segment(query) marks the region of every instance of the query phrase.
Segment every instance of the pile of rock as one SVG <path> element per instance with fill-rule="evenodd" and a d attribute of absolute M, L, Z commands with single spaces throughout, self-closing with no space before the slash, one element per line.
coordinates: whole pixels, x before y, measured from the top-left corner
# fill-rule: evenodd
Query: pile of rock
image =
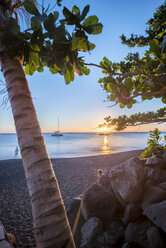
<path fill-rule="evenodd" d="M 74 228 L 76 244 L 77 247 L 86 248 L 135 248 L 139 247 L 146 248 L 162 248 L 166 247 L 166 154 L 164 154 L 163 159 L 155 156 L 147 159 L 133 158 L 117 166 L 110 171 L 101 176 L 99 182 L 92 184 L 82 196 L 74 199 L 67 209 L 70 224 Z M 80 221 L 75 221 L 76 214 L 78 219 L 80 214 Z M 76 229 L 77 222 L 78 224 Z"/>

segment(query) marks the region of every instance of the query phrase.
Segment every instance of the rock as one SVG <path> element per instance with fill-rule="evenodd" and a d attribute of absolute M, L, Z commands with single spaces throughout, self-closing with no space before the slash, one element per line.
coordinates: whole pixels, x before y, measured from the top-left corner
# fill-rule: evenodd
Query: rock
<path fill-rule="evenodd" d="M 4 240 L 0 242 L 0 248 L 12 248 L 11 244 L 5 240 Z"/>
<path fill-rule="evenodd" d="M 66 204 L 66 209 L 68 218 L 71 228 L 73 232 L 75 243 L 77 248 L 78 247 L 80 246 L 81 236 L 81 229 L 85 222 L 85 220 L 82 215 L 81 210 L 81 196 L 76 196 L 78 197 L 75 197 Z"/>
<path fill-rule="evenodd" d="M 164 152 L 163 157 L 164 160 L 166 160 L 166 152 Z"/>
<path fill-rule="evenodd" d="M 142 193 L 142 189 L 145 177 L 145 174 L 144 169 L 142 164 L 138 158 L 133 158 L 117 166 L 113 169 L 112 169 L 110 173 L 111 181 L 111 185 L 114 192 L 117 198 L 121 204 L 126 205 L 127 203 L 138 202 L 140 198 Z"/>
<path fill-rule="evenodd" d="M 112 191 L 111 183 L 111 179 L 109 175 L 102 175 L 99 181 L 99 184 L 104 187 L 108 190 Z"/>
<path fill-rule="evenodd" d="M 143 191 L 142 202 L 141 207 L 143 211 L 148 205 L 159 202 L 165 200 L 166 200 L 166 192 L 159 187 L 155 186 L 146 186 Z"/>
<path fill-rule="evenodd" d="M 166 232 L 166 200 L 164 201 L 163 201 L 159 203 L 152 204 L 146 207 L 144 210 L 143 214 L 156 225 L 160 228 L 165 232 Z"/>
<path fill-rule="evenodd" d="M 162 183 L 155 185 L 160 188 L 166 192 L 166 182 L 164 182 Z"/>
<path fill-rule="evenodd" d="M 74 197 L 73 199 L 69 201 L 66 205 L 66 211 L 68 216 L 69 222 L 71 226 L 72 227 L 73 227 L 76 217 L 81 207 L 81 198 L 79 197 Z"/>
<path fill-rule="evenodd" d="M 154 156 L 147 158 L 146 163 L 146 165 L 160 165 L 158 166 L 162 165 L 163 167 L 164 162 L 165 161 L 161 158 L 155 155 L 156 156 Z"/>
<path fill-rule="evenodd" d="M 5 234 L 3 226 L 2 226 L 0 222 L 0 240 L 5 239 Z"/>
<path fill-rule="evenodd" d="M 146 180 L 150 180 L 151 182 L 151 184 L 155 184 L 159 183 L 164 182 L 166 181 L 166 170 L 158 168 L 153 168 L 147 167 L 146 170 Z"/>
<path fill-rule="evenodd" d="M 150 248 L 165 248 L 165 245 L 163 240 L 161 236 L 158 228 L 154 226 L 150 228 L 149 228 L 147 232 L 148 241 L 150 245 Z"/>
<path fill-rule="evenodd" d="M 86 221 L 81 230 L 82 235 L 81 246 L 81 247 L 85 247 L 99 235 L 103 232 L 103 225 L 102 221 L 98 218 L 97 217 L 93 217 L 91 218 L 87 221 Z"/>
<path fill-rule="evenodd" d="M 143 247 L 135 243 L 132 243 L 128 244 L 130 243 L 126 243 L 121 247 L 124 248 L 143 248 Z"/>
<path fill-rule="evenodd" d="M 118 241 L 122 238 L 124 234 L 124 230 L 122 226 L 123 225 L 121 225 L 117 222 L 115 221 L 113 221 L 107 225 L 107 230 L 103 233 L 105 241 L 105 243 L 109 245 L 113 245 L 117 244 Z"/>
<path fill-rule="evenodd" d="M 134 221 L 139 218 L 139 217 L 141 214 L 141 212 L 140 203 L 130 203 L 126 206 L 123 216 L 122 221 L 124 225 L 126 225 L 130 222 Z"/>
<path fill-rule="evenodd" d="M 125 234 L 125 239 L 129 244 L 131 243 L 135 243 L 135 244 L 145 248 L 150 248 L 149 245 L 147 238 L 147 234 L 146 234 L 148 229 L 152 226 L 151 222 L 147 220 L 144 221 L 140 223 L 129 223 L 126 229 Z"/>
<path fill-rule="evenodd" d="M 109 221 L 115 215 L 117 208 L 117 201 L 115 197 L 111 191 L 106 191 L 106 189 L 100 185 L 94 184 L 84 193 L 82 203 L 82 212 L 83 216 L 86 220 L 90 218 L 95 216 L 99 218 L 104 221 Z"/>
<path fill-rule="evenodd" d="M 98 236 L 97 235 L 96 239 L 91 242 L 89 242 L 91 243 L 87 245 L 89 246 L 90 244 L 90 247 L 95 248 L 112 248 L 112 246 L 108 245 L 105 243 L 105 239 L 103 234 L 102 234 Z"/>

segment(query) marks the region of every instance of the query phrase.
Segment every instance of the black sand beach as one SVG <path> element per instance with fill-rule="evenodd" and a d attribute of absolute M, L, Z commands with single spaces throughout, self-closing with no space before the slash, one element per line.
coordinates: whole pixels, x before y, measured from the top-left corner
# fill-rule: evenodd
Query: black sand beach
<path fill-rule="evenodd" d="M 30 199 L 28 193 L 25 176 L 22 164 L 22 160 L 18 159 L 12 160 L 1 160 L 0 163 L 0 219 L 6 228 L 7 232 L 11 233 L 15 235 L 18 248 L 32 248 L 36 247 L 34 237 L 32 225 L 32 219 Z M 103 155 L 87 157 L 72 158 L 56 159 L 52 159 L 53 164 L 56 176 L 58 180 L 61 191 L 65 205 L 69 199 L 73 197 L 83 193 L 86 188 L 96 180 L 97 171 L 100 167 L 104 170 L 109 169 L 129 159 L 129 158 L 139 156 L 142 150 L 137 150 L 133 151 L 116 153 L 109 155 Z"/>

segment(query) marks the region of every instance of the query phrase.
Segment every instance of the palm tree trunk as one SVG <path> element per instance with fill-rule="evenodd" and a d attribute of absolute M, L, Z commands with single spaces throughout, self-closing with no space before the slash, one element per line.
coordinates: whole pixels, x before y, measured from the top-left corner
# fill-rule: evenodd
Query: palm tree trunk
<path fill-rule="evenodd" d="M 6 82 L 8 93 L 12 108 L 18 140 L 22 156 L 23 164 L 27 181 L 31 201 L 35 235 L 36 239 L 37 247 L 42 248 L 62 248 L 69 247 L 74 248 L 75 246 L 73 238 L 67 217 L 60 191 L 46 147 L 41 131 L 37 118 L 36 113 L 26 78 L 22 66 L 18 60 L 3 56 L 1 60 L 2 71 Z"/>

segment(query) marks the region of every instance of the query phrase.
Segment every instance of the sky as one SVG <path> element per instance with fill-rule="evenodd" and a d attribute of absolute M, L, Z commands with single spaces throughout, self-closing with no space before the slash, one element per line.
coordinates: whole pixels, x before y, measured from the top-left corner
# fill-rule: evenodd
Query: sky
<path fill-rule="evenodd" d="M 61 132 L 92 132 L 101 131 L 96 127 L 101 124 L 105 116 L 117 117 L 125 114 L 129 116 L 137 112 L 143 112 L 156 110 L 164 106 L 160 99 L 142 102 L 140 101 L 134 105 L 132 109 L 120 109 L 120 106 L 110 107 L 112 103 L 104 102 L 106 99 L 106 94 L 98 83 L 98 79 L 103 76 L 99 68 L 90 68 L 91 72 L 89 76 L 81 76 L 76 75 L 75 80 L 68 85 L 66 85 L 63 77 L 57 74 L 53 75 L 46 68 L 42 74 L 37 72 L 32 76 L 27 76 L 27 78 L 41 128 L 43 132 L 52 132 L 57 129 L 57 119 L 59 118 Z M 89 37 L 90 41 L 96 44 L 96 48 L 89 54 L 85 54 L 86 62 L 93 62 L 98 64 L 104 56 L 113 61 L 117 62 L 124 59 L 129 52 L 134 52 L 140 49 L 130 49 L 120 43 L 120 35 L 124 34 L 129 37 L 131 33 L 140 34 L 145 34 L 146 23 L 153 15 L 154 11 L 165 1 L 161 0 L 125 0 L 85 0 L 69 1 L 63 0 L 62 5 L 70 9 L 76 4 L 81 9 L 88 4 L 90 4 L 90 10 L 89 15 L 97 15 L 100 21 L 103 25 L 103 30 L 101 34 L 97 35 L 92 35 Z M 14 122 L 9 101 L 6 107 L 0 106 L 0 132 L 4 133 L 11 132 L 15 132 Z M 157 127 L 162 131 L 166 131 L 164 124 L 159 126 L 155 124 L 127 128 L 125 131 L 147 131 L 152 130 Z M 55 0 L 45 0 L 46 8 L 49 2 L 53 7 Z M 3 96 L 0 94 L 0 105 L 3 101 Z M 59 6 L 54 9 L 60 11 Z M 2 73 L 0 79 L 4 81 Z"/>

